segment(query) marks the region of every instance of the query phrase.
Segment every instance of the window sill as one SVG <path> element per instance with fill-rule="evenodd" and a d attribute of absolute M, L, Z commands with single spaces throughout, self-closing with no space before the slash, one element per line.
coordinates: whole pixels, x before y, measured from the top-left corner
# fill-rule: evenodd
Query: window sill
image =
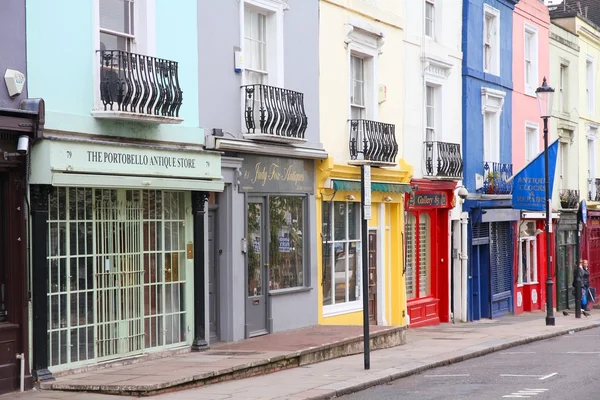
<path fill-rule="evenodd" d="M 538 282 L 526 282 L 518 284 L 517 283 L 517 288 L 522 288 L 526 286 L 538 285 L 540 283 Z"/>
<path fill-rule="evenodd" d="M 362 312 L 363 308 L 361 299 L 352 302 L 333 305 L 327 305 L 323 306 L 323 317 L 329 317 L 356 312 Z"/>
<path fill-rule="evenodd" d="M 526 88 L 524 92 L 524 94 L 530 97 L 538 98 L 537 97 L 535 91 L 535 89 L 531 88 Z"/>
<path fill-rule="evenodd" d="M 291 294 L 308 292 L 313 290 L 313 288 L 311 287 L 296 287 L 294 288 L 278 289 L 273 291 L 269 291 L 269 296 L 281 296 Z"/>

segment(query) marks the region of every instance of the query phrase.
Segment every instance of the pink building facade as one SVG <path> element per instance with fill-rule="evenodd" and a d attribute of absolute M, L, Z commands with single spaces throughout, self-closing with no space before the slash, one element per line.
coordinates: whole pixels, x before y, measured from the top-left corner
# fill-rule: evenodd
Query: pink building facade
<path fill-rule="evenodd" d="M 550 86 L 555 86 L 552 81 L 553 77 L 549 76 L 549 38 L 550 18 L 548 10 L 540 0 L 520 0 L 516 6 L 513 16 L 513 81 L 512 142 L 513 172 L 518 171 L 535 158 L 543 149 L 543 122 L 540 117 L 535 92 L 545 76 Z M 553 249 L 545 249 L 545 237 L 543 232 L 544 214 L 540 212 L 527 212 L 523 210 L 515 234 L 515 287 L 514 306 L 515 314 L 530 311 L 544 309 L 546 269 L 546 254 L 553 254 Z M 553 236 L 550 243 L 554 243 Z"/>

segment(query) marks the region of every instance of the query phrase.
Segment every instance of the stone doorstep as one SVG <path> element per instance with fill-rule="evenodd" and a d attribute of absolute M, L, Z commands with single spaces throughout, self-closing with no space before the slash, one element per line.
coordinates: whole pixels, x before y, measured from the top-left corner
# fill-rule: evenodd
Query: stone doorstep
<path fill-rule="evenodd" d="M 85 384 L 85 379 L 80 383 L 63 383 L 59 381 L 43 383 L 39 385 L 40 389 L 49 390 L 88 392 L 129 396 L 149 396 L 186 389 L 195 388 L 220 382 L 239 379 L 276 372 L 282 370 L 316 363 L 351 355 L 362 353 L 363 349 L 363 335 L 353 337 L 349 337 L 336 342 L 329 343 L 265 359 L 244 363 L 238 365 L 204 373 L 158 382 L 151 375 L 147 375 L 147 381 L 152 383 L 129 384 L 125 382 L 117 382 L 113 384 Z M 372 351 L 398 346 L 406 343 L 406 327 L 390 327 L 370 334 L 370 345 Z M 199 353 L 199 357 L 203 356 Z"/>

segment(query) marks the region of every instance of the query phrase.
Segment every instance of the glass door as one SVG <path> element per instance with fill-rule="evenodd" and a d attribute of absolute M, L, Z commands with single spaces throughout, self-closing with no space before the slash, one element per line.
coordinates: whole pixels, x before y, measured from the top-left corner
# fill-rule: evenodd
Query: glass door
<path fill-rule="evenodd" d="M 250 199 L 247 206 L 247 238 L 248 242 L 247 259 L 247 283 L 246 316 L 246 337 L 252 337 L 268 333 L 267 328 L 266 280 L 268 271 L 268 264 L 264 261 L 267 260 L 265 234 L 265 209 L 263 199 L 260 198 L 256 199 Z"/>

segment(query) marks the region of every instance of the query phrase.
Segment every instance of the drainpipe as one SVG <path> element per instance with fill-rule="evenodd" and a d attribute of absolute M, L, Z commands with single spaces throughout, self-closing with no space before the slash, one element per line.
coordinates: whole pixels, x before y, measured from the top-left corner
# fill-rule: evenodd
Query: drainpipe
<path fill-rule="evenodd" d="M 22 353 L 16 355 L 16 359 L 20 360 L 20 392 L 24 392 L 24 380 L 25 364 L 25 360 L 24 353 Z"/>
<path fill-rule="evenodd" d="M 461 267 L 461 303 L 460 318 L 461 322 L 467 322 L 467 294 L 468 266 L 468 213 L 463 211 L 460 216 L 461 232 L 461 249 L 460 253 Z"/>

